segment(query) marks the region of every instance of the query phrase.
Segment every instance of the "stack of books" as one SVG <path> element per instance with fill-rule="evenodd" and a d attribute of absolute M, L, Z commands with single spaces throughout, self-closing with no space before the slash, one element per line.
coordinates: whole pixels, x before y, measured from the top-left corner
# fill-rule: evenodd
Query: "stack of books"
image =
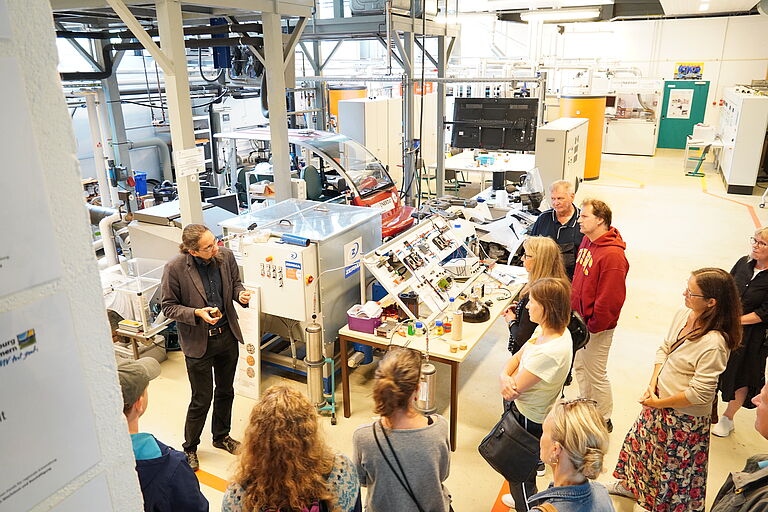
<path fill-rule="evenodd" d="M 118 323 L 119 329 L 129 332 L 137 333 L 142 332 L 143 328 L 142 323 L 132 320 L 123 320 Z"/>

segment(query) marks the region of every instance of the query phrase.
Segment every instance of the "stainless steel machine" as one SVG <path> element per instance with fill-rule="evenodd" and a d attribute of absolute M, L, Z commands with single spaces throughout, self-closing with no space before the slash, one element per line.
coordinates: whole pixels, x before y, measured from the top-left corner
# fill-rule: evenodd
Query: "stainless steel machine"
<path fill-rule="evenodd" d="M 314 365 L 321 359 L 336 357 L 335 342 L 339 329 L 347 323 L 347 310 L 361 299 L 361 256 L 381 245 L 381 214 L 378 209 L 295 199 L 291 199 L 220 223 L 225 241 L 235 253 L 242 270 L 245 286 L 259 286 L 261 290 L 261 331 L 273 335 L 262 340 L 262 362 L 305 376 L 314 367 L 328 376 L 329 368 Z M 322 327 L 322 336 L 306 336 L 306 329 L 315 319 Z M 308 347 L 306 337 L 318 341 L 323 347 Z M 317 389 L 310 389 L 310 395 L 317 401 L 320 395 Z M 310 366 L 305 361 L 308 355 L 312 356 Z M 312 383 L 320 382 L 313 377 Z"/>
<path fill-rule="evenodd" d="M 178 254 L 182 231 L 180 207 L 179 201 L 175 200 L 137 211 L 133 213 L 133 220 L 128 227 L 130 239 L 130 245 L 133 257 L 157 259 L 166 261 Z M 218 224 L 223 221 L 238 216 L 226 210 L 208 203 L 203 203 L 203 223 L 217 236 L 222 236 L 222 231 Z"/>

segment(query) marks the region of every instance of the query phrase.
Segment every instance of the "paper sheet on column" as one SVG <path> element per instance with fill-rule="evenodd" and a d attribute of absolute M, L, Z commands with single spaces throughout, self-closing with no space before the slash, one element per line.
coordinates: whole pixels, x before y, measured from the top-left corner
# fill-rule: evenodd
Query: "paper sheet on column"
<path fill-rule="evenodd" d="M 8 9 L 6 0 L 0 0 L 0 38 L 7 39 L 11 38 L 12 32 Z"/>
<path fill-rule="evenodd" d="M 96 511 L 109 511 L 113 509 L 106 477 L 104 474 L 100 474 L 52 509 L 51 512 L 80 512 L 89 510 Z"/>
<path fill-rule="evenodd" d="M 4 160 L 0 172 L 0 190 L 4 191 L 2 201 L 2 216 L 0 223 L 0 297 L 58 278 L 61 274 L 59 253 L 56 245 L 38 149 L 32 129 L 25 89 L 20 68 L 15 58 L 0 58 L 0 76 L 4 77 L 0 85 L 0 94 L 4 99 L 4 110 L 0 120 L 0 154 Z M 2 12 L 0 7 L 0 35 L 2 32 Z"/>
<path fill-rule="evenodd" d="M 0 451 L 4 463 L 0 465 L 0 512 L 28 510 L 61 488 L 98 462 L 101 456 L 94 424 L 94 419 L 77 348 L 70 303 L 64 294 L 57 294 L 13 311 L 0 314 Z"/>

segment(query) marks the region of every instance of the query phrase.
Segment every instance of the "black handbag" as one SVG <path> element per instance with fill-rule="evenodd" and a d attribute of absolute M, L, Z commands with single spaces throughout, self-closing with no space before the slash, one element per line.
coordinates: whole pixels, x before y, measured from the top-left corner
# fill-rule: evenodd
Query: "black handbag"
<path fill-rule="evenodd" d="M 504 477 L 507 481 L 516 482 L 524 482 L 534 478 L 539 458 L 539 439 L 525 429 L 517 420 L 511 406 L 504 412 L 500 420 L 486 437 L 481 442 L 478 449 L 482 457 L 488 462 L 490 466 Z"/>

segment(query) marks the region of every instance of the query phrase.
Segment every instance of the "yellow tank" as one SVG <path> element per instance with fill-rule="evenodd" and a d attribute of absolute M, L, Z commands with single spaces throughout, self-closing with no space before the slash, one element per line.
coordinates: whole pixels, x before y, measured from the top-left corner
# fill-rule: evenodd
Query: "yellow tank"
<path fill-rule="evenodd" d="M 562 96 L 560 103 L 560 117 L 566 117 L 585 118 L 589 120 L 584 175 L 585 180 L 599 179 L 602 153 L 602 140 L 604 129 L 604 119 L 606 103 L 606 96 L 580 95 L 572 96 Z"/>
<path fill-rule="evenodd" d="M 367 95 L 367 88 L 364 86 L 329 86 L 329 102 L 330 112 L 332 116 L 338 117 L 338 101 L 343 100 L 358 98 L 365 98 Z"/>

